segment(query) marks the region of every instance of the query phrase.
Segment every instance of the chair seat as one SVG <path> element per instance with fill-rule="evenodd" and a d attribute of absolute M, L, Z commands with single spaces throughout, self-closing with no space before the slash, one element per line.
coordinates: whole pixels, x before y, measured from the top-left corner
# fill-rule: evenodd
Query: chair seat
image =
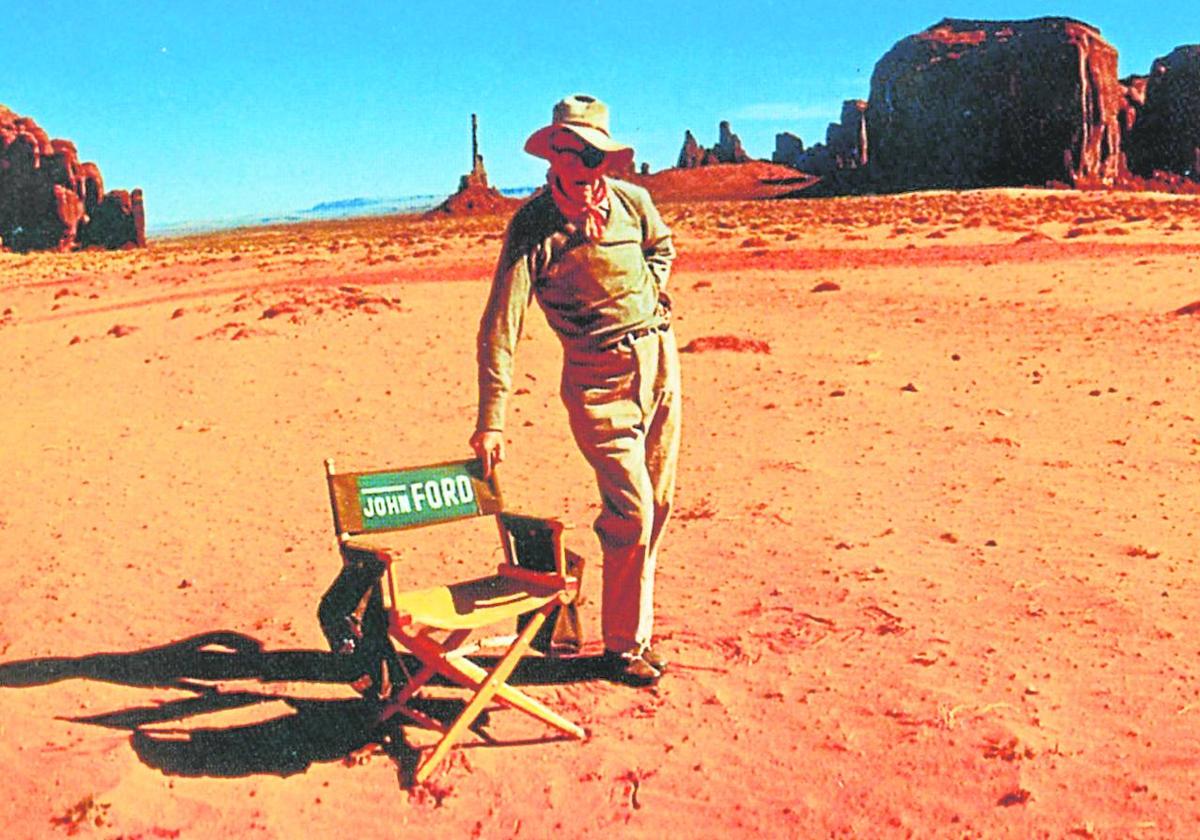
<path fill-rule="evenodd" d="M 402 625 L 411 622 L 443 630 L 471 629 L 511 620 L 519 616 L 540 608 L 561 595 L 559 589 L 505 576 L 495 575 L 454 584 L 404 592 L 395 596 L 394 615 Z"/>

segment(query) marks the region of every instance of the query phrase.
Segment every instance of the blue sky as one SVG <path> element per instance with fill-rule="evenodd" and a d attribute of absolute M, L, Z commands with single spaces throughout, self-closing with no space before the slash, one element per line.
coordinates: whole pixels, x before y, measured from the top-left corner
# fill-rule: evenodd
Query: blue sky
<path fill-rule="evenodd" d="M 823 0 L 691 2 L 380 2 L 273 0 L 31 2 L 0 0 L 5 67 L 0 103 L 33 118 L 53 136 L 74 140 L 83 159 L 98 162 L 108 188 L 144 188 L 150 225 L 297 210 L 330 199 L 450 193 L 470 164 L 469 114 L 479 113 L 483 154 L 494 185 L 529 186 L 541 182 L 545 166 L 520 151 L 527 134 L 548 121 L 552 104 L 568 92 L 590 92 L 611 104 L 614 132 L 656 170 L 673 164 L 687 128 L 706 146 L 715 142 L 719 120 L 729 119 L 752 157 L 770 157 L 776 132 L 792 131 L 809 143 L 819 141 L 845 98 L 867 98 L 873 64 L 897 41 L 946 17 L 1014 19 L 1063 14 L 1096 25 L 1121 54 L 1120 74 L 1146 73 L 1153 59 L 1182 44 L 1200 42 L 1200 24 L 1192 2 L 912 2 L 884 8 Z"/>

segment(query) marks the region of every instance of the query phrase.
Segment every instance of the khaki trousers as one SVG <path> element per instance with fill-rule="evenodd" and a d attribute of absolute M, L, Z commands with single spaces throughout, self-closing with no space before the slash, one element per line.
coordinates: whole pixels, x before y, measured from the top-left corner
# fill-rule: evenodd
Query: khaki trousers
<path fill-rule="evenodd" d="M 669 330 L 629 340 L 603 351 L 566 351 L 561 392 L 577 445 L 595 472 L 603 508 L 594 525 L 603 552 L 602 630 L 606 649 L 622 653 L 639 651 L 650 643 L 653 627 L 653 594 L 657 550 L 672 506 L 679 449 L 681 397 L 680 367 L 674 334 Z"/>

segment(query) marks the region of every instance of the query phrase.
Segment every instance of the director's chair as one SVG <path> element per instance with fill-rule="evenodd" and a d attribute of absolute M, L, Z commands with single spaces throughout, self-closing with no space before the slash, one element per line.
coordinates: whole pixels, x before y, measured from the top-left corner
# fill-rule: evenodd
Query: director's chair
<path fill-rule="evenodd" d="M 585 738 L 585 731 L 506 681 L 552 612 L 573 602 L 578 593 L 579 577 L 569 574 L 560 521 L 506 513 L 494 471 L 485 481 L 479 461 L 461 461 L 414 468 L 337 473 L 331 458 L 325 464 L 335 529 L 343 559 L 348 562 L 351 554 L 369 553 L 385 565 L 383 595 L 389 636 L 420 660 L 420 668 L 383 708 L 378 719 L 381 724 L 398 714 L 442 733 L 440 740 L 417 768 L 413 779 L 417 785 L 425 781 L 492 699 L 522 711 L 575 738 Z M 361 539 L 369 535 L 441 524 L 484 515 L 495 515 L 505 556 L 496 574 L 447 585 L 403 591 L 398 578 L 399 553 Z M 438 675 L 475 692 L 457 718 L 448 727 L 408 704 L 421 688 Z M 521 630 L 490 672 L 468 659 L 460 649 L 474 630 L 520 618 Z M 524 557 L 531 552 L 540 552 L 541 557 Z"/>

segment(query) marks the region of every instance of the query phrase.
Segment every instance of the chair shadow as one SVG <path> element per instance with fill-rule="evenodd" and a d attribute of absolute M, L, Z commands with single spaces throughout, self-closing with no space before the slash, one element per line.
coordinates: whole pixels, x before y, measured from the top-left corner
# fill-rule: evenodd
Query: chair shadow
<path fill-rule="evenodd" d="M 332 654 L 319 651 L 264 651 L 261 642 L 247 635 L 230 631 L 213 631 L 148 649 L 130 652 L 96 653 L 78 657 L 48 657 L 0 664 L 0 687 L 25 687 L 45 685 L 73 678 L 89 679 L 137 687 L 166 687 L 191 688 L 193 680 L 252 679 L 345 682 L 345 670 Z"/>
<path fill-rule="evenodd" d="M 169 775 L 231 777 L 265 774 L 284 776 L 302 772 L 316 762 L 353 761 L 366 750 L 385 753 L 396 763 L 400 785 L 410 787 L 420 754 L 406 739 L 397 719 L 381 726 L 375 722 L 377 707 L 362 699 L 316 700 L 250 690 L 225 691 L 206 682 L 239 679 L 279 682 L 349 683 L 358 675 L 342 656 L 315 650 L 264 651 L 258 639 L 231 631 L 214 631 L 139 651 L 98 653 L 77 657 L 48 657 L 0 664 L 0 689 L 43 686 L 69 679 L 86 679 L 137 687 L 175 688 L 191 691 L 194 696 L 80 717 L 64 718 L 74 722 L 130 731 L 132 748 L 143 763 Z M 594 658 L 553 659 L 528 656 L 508 679 L 511 684 L 539 685 L 586 681 L 603 678 Z M 205 714 L 281 702 L 289 708 L 280 715 L 251 724 L 225 727 L 172 727 L 168 724 Z M 462 711 L 465 700 L 420 698 L 410 705 L 447 725 Z M 473 727 L 487 742 L 496 743 L 485 733 L 486 712 Z M 420 667 L 417 659 L 405 656 L 402 660 L 412 673 Z M 490 668 L 495 657 L 471 656 L 479 664 Z"/>

